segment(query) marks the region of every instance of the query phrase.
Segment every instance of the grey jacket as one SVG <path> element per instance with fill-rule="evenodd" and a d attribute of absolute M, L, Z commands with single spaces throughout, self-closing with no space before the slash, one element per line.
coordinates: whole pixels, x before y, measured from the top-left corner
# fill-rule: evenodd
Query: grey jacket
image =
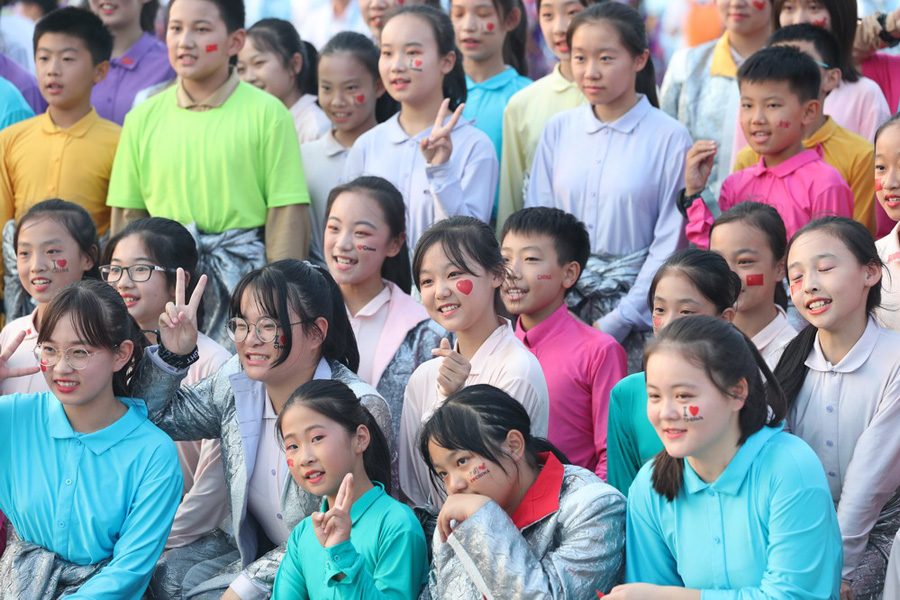
<path fill-rule="evenodd" d="M 557 509 L 520 530 L 498 504 L 490 501 L 455 529 L 446 543 L 442 543 L 436 531 L 434 539 L 434 559 L 427 588 L 420 597 L 446 600 L 478 600 L 579 599 L 596 598 L 596 591 L 607 593 L 622 580 L 625 554 L 625 497 L 584 468 L 566 465 Z"/>

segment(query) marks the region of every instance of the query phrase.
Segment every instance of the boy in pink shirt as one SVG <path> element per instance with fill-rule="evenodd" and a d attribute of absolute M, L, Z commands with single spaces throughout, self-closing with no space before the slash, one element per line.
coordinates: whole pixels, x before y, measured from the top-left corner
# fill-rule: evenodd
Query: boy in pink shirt
<path fill-rule="evenodd" d="M 705 188 L 717 149 L 714 141 L 697 141 L 687 154 L 685 188 L 678 207 L 688 219 L 686 234 L 689 240 L 700 248 L 707 248 L 710 228 L 715 218 L 736 204 L 750 200 L 766 203 L 776 208 L 784 221 L 789 239 L 799 229 L 811 220 L 828 215 L 853 217 L 854 198 L 851 190 L 838 171 L 824 161 L 821 146 L 806 150 L 802 144 L 804 128 L 814 120 L 821 108 L 818 98 L 822 75 L 812 58 L 791 46 L 776 46 L 759 51 L 750 57 L 737 72 L 741 92 L 740 123 L 749 145 L 761 158 L 756 165 L 736 172 L 724 180 L 717 203 Z"/>
<path fill-rule="evenodd" d="M 566 293 L 574 286 L 586 264 L 590 251 L 590 240 L 585 226 L 572 215 L 556 208 L 535 207 L 517 211 L 506 220 L 501 235 L 501 252 L 508 269 L 508 277 L 502 286 L 501 295 L 507 310 L 518 316 L 515 335 L 539 360 L 549 388 L 550 410 L 548 439 L 567 455 L 571 463 L 589 469 L 606 480 L 606 443 L 609 396 L 614 385 L 626 375 L 626 353 L 614 338 L 580 321 L 569 313 L 565 300 Z"/>

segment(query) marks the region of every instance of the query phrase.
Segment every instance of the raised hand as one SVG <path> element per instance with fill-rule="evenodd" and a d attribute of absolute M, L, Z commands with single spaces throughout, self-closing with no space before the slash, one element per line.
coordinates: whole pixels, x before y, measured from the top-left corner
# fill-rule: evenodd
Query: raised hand
<path fill-rule="evenodd" d="M 438 516 L 436 527 L 440 533 L 441 541 L 445 543 L 452 532 L 451 522 L 456 522 L 457 526 L 473 515 L 479 509 L 491 500 L 489 497 L 478 494 L 453 494 L 449 495 Z"/>
<path fill-rule="evenodd" d="M 714 163 L 714 159 L 717 152 L 717 145 L 715 141 L 711 141 L 702 140 L 696 142 L 689 150 L 686 157 L 685 180 L 685 193 L 687 197 L 703 191 L 707 184 Z"/>
<path fill-rule="evenodd" d="M 448 161 L 452 153 L 451 133 L 462 115 L 465 104 L 460 104 L 445 125 L 444 122 L 450 114 L 449 107 L 450 99 L 445 99 L 440 108 L 434 125 L 428 137 L 424 138 L 420 144 L 420 149 L 427 163 L 432 166 L 442 165 Z"/>
<path fill-rule="evenodd" d="M 343 480 L 336 496 L 334 506 L 324 513 L 318 512 L 312 514 L 312 520 L 316 537 L 323 547 L 328 548 L 346 541 L 350 538 L 351 523 L 350 512 L 353 502 L 353 473 L 348 473 Z"/>
<path fill-rule="evenodd" d="M 26 336 L 26 331 L 23 330 L 18 332 L 14 338 L 9 343 L 0 353 L 0 380 L 4 380 L 10 378 L 26 376 L 34 374 L 40 371 L 40 367 L 36 365 L 27 367 L 22 367 L 12 368 L 8 366 L 8 362 Z"/>
<path fill-rule="evenodd" d="M 469 361 L 458 352 L 452 348 L 447 338 L 442 338 L 439 348 L 432 350 L 432 354 L 443 358 L 439 369 L 437 382 L 442 394 L 448 396 L 463 387 L 471 371 L 471 365 Z"/>
<path fill-rule="evenodd" d="M 197 313 L 207 281 L 206 274 L 200 277 L 189 301 L 185 302 L 186 280 L 184 270 L 178 267 L 176 276 L 175 301 L 166 303 L 165 312 L 160 315 L 159 320 L 160 337 L 164 347 L 171 352 L 178 355 L 186 355 L 191 353 L 197 345 L 198 330 L 197 325 Z"/>

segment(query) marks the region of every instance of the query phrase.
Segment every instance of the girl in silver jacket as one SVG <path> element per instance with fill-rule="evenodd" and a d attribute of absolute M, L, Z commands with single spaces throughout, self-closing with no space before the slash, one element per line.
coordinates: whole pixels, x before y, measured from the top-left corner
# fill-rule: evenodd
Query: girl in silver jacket
<path fill-rule="evenodd" d="M 448 398 L 424 425 L 418 447 L 436 483 L 442 483 L 448 496 L 439 514 L 433 542 L 433 563 L 423 598 L 455 600 L 548 599 L 589 598 L 608 591 L 621 580 L 624 565 L 625 497 L 588 470 L 567 464 L 564 456 L 545 439 L 532 437 L 530 420 L 522 405 L 503 391 L 487 384 L 465 387 Z"/>

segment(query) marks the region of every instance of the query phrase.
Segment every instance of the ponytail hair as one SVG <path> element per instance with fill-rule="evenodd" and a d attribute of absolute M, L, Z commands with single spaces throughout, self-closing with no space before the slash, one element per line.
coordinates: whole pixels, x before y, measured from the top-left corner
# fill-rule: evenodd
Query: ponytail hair
<path fill-rule="evenodd" d="M 348 386 L 342 382 L 330 379 L 314 379 L 299 387 L 290 397 L 276 419 L 275 428 L 277 439 L 283 446 L 283 434 L 282 427 L 283 417 L 293 406 L 302 405 L 341 425 L 351 435 L 355 435 L 360 424 L 368 429 L 370 436 L 369 446 L 363 451 L 363 462 L 366 473 L 369 478 L 382 484 L 387 493 L 391 494 L 391 455 L 388 443 L 376 420 Z"/>
<path fill-rule="evenodd" d="M 879 256 L 872 236 L 863 225 L 846 217 L 826 216 L 809 223 L 795 233 L 787 247 L 788 256 L 793 245 L 804 235 L 815 232 L 821 232 L 835 238 L 851 251 L 861 265 L 877 265 L 883 269 L 883 264 Z M 809 369 L 806 365 L 806 359 L 813 348 L 818 330 L 811 324 L 805 327 L 785 348 L 775 369 L 775 375 L 784 391 L 788 406 L 792 406 L 802 387 Z M 880 278 L 868 291 L 866 303 L 866 313 L 871 316 L 876 308 L 881 305 L 882 283 Z"/>
<path fill-rule="evenodd" d="M 648 305 L 652 311 L 657 287 L 662 278 L 673 272 L 680 274 L 689 279 L 701 294 L 714 305 L 718 314 L 734 306 L 741 292 L 742 283 L 739 276 L 732 271 L 723 257 L 715 252 L 693 248 L 688 248 L 673 253 L 659 268 L 652 279 L 647 298 Z"/>
<path fill-rule="evenodd" d="M 230 317 L 242 317 L 241 306 L 245 293 L 251 293 L 262 312 L 276 320 L 281 328 L 284 341 L 282 352 L 272 367 L 282 364 L 291 352 L 293 341 L 291 310 L 302 323 L 304 334 L 308 336 L 323 336 L 323 332 L 316 326 L 315 319 L 324 318 L 328 324 L 322 346 L 322 356 L 328 360 L 339 362 L 355 373 L 359 365 L 359 352 L 340 288 L 326 269 L 306 262 L 293 259 L 283 259 L 250 272 L 239 281 L 232 294 L 230 302 Z"/>
<path fill-rule="evenodd" d="M 406 294 L 411 294 L 412 280 L 409 257 L 410 253 L 406 240 L 406 207 L 402 195 L 393 184 L 383 178 L 375 176 L 363 176 L 332 189 L 327 199 L 326 220 L 337 197 L 346 192 L 354 192 L 364 195 L 377 203 L 388 226 L 392 241 L 403 235 L 403 243 L 398 253 L 394 256 L 385 257 L 381 270 L 381 276 L 394 283 Z"/>
<path fill-rule="evenodd" d="M 504 470 L 501 460 L 510 456 L 501 448 L 510 431 L 515 430 L 522 434 L 525 441 L 525 456 L 530 466 L 537 467 L 539 453 L 550 452 L 563 464 L 571 463 L 567 457 L 547 439 L 532 436 L 530 418 L 522 404 L 513 398 L 505 391 L 491 385 L 479 384 L 464 387 L 451 395 L 434 412 L 422 428 L 418 440 L 419 452 L 428 468 L 436 489 L 443 489 L 443 483 L 437 473 L 428 449 L 430 442 L 445 449 L 471 452 L 497 464 Z"/>
<path fill-rule="evenodd" d="M 254 44 L 259 50 L 271 52 L 280 58 L 285 68 L 289 68 L 294 56 L 299 54 L 302 59 L 302 66 L 296 78 L 296 88 L 304 95 L 308 94 L 317 95 L 318 91 L 317 70 L 317 64 L 318 54 L 314 46 L 308 42 L 303 41 L 296 29 L 290 22 L 281 19 L 267 18 L 259 21 L 247 30 L 247 36 L 251 38 Z"/>
<path fill-rule="evenodd" d="M 629 5 L 616 2 L 602 2 L 604 3 L 591 5 L 573 18 L 569 26 L 566 37 L 568 46 L 572 48 L 572 39 L 576 30 L 583 25 L 596 23 L 604 21 L 617 31 L 622 44 L 634 59 L 649 51 L 649 40 L 643 18 L 638 11 Z M 648 55 L 644 68 L 637 74 L 635 86 L 636 93 L 645 95 L 653 107 L 660 108 L 656 88 L 655 69 L 652 58 Z"/>
<path fill-rule="evenodd" d="M 355 59 L 370 73 L 376 83 L 381 80 L 378 65 L 380 54 L 378 49 L 369 37 L 353 31 L 344 31 L 337 34 L 329 40 L 318 55 L 317 63 L 321 62 L 321 57 L 343 53 L 350 54 Z M 375 101 L 375 116 L 378 123 L 384 122 L 394 115 L 398 109 L 398 103 L 387 93 L 383 93 Z"/>
<path fill-rule="evenodd" d="M 699 315 L 676 320 L 666 326 L 646 348 L 643 361 L 645 372 L 650 356 L 663 349 L 675 349 L 682 359 L 705 371 L 708 378 L 722 394 L 731 396 L 731 390 L 743 380 L 747 383 L 748 393 L 738 418 L 740 431 L 739 446 L 765 426 L 776 428 L 786 416 L 787 408 L 785 397 L 777 381 L 752 341 L 733 325 L 719 318 L 703 315 Z M 654 490 L 671 502 L 679 495 L 683 481 L 684 459 L 672 457 L 664 450 L 654 458 L 651 480 Z"/>

